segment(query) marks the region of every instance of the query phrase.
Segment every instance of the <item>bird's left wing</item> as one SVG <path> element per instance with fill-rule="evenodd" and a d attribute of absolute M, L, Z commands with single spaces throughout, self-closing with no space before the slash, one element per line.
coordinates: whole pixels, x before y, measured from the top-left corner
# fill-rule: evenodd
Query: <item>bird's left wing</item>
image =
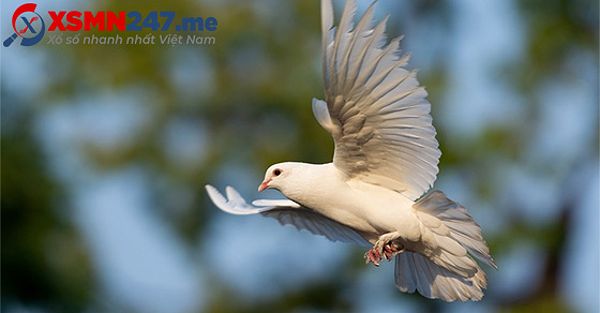
<path fill-rule="evenodd" d="M 370 244 L 361 235 L 351 228 L 330 219 L 289 199 L 273 200 L 255 200 L 249 205 L 244 199 L 235 189 L 229 186 L 225 188 L 226 193 L 226 197 L 221 194 L 217 189 L 210 185 L 206 185 L 206 189 L 210 198 L 217 207 L 223 211 L 236 215 L 245 215 L 260 214 L 264 216 L 276 219 L 281 225 L 291 225 L 300 230 L 306 230 L 316 235 L 324 236 L 332 241 L 337 241 L 355 243 L 366 246 Z"/>
<path fill-rule="evenodd" d="M 332 136 L 335 142 L 334 165 L 350 177 L 392 189 L 414 200 L 418 198 L 432 186 L 438 172 L 437 166 L 440 155 L 430 112 L 430 104 L 426 98 L 427 93 L 417 80 L 415 72 L 405 69 L 409 57 L 399 55 L 399 37 L 388 42 L 384 32 L 387 18 L 372 28 L 373 6 L 372 4 L 355 26 L 356 0 L 347 0 L 338 28 L 334 27 L 333 8 L 331 0 L 322 0 L 323 69 L 326 100 L 313 100 L 313 111 L 317 120 Z"/>

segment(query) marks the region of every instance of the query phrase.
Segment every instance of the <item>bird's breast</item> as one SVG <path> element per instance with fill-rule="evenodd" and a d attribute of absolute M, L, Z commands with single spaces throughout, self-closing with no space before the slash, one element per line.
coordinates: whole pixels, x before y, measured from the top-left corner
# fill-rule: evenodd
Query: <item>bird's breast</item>
<path fill-rule="evenodd" d="M 366 234 L 380 235 L 387 232 L 396 231 L 402 227 L 408 227 L 412 222 L 413 215 L 410 209 L 411 201 L 392 191 L 386 192 L 380 192 L 376 190 L 364 190 L 343 182 L 330 180 L 325 183 L 315 183 L 307 186 L 305 192 L 299 193 L 295 201 L 322 214 L 327 217 Z"/>
<path fill-rule="evenodd" d="M 297 180 L 282 191 L 287 197 L 333 220 L 366 234 L 377 235 L 393 231 L 410 228 L 417 224 L 412 208 L 414 202 L 398 193 L 383 187 L 374 185 L 357 180 L 350 180 L 331 163 L 323 165 L 310 165 L 302 175 L 297 175 Z"/>

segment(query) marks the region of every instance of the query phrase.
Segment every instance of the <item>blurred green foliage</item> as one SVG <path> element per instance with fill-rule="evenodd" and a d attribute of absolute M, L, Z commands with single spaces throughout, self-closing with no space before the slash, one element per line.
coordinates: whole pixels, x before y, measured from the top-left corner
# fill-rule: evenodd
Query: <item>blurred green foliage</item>
<path fill-rule="evenodd" d="M 94 277 L 89 258 L 78 234 L 71 224 L 72 222 L 65 214 L 69 210 L 64 210 L 66 203 L 63 190 L 51 177 L 43 161 L 43 156 L 30 132 L 30 123 L 26 120 L 22 120 L 18 128 L 2 132 L 2 159 L 4 163 L 2 170 L 1 198 L 2 228 L 2 304 L 13 302 L 34 303 L 56 311 L 67 312 L 79 312 L 86 308 L 92 296 L 89 292 L 94 287 Z"/>

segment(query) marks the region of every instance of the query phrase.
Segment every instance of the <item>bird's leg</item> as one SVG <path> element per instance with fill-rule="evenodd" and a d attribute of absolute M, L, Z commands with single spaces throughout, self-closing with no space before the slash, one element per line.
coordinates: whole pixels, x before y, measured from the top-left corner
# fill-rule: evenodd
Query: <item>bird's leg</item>
<path fill-rule="evenodd" d="M 401 242 L 401 235 L 397 232 L 392 232 L 383 235 L 376 241 L 372 249 L 371 249 L 365 253 L 365 259 L 366 263 L 373 263 L 375 266 L 379 266 L 379 262 L 381 261 L 382 257 L 389 261 L 397 254 L 404 251 L 404 247 Z"/>

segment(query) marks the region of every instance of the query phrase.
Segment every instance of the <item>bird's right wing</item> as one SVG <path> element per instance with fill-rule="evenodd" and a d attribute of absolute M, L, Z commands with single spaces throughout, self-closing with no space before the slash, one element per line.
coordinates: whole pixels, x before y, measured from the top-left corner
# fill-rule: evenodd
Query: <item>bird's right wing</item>
<path fill-rule="evenodd" d="M 233 188 L 229 186 L 225 188 L 226 194 L 225 198 L 217 189 L 210 185 L 206 185 L 206 189 L 209 196 L 215 205 L 221 210 L 234 215 L 243 215 L 260 214 L 264 216 L 276 219 L 281 225 L 291 225 L 300 230 L 306 230 L 316 235 L 324 236 L 332 241 L 337 241 L 355 243 L 365 246 L 370 245 L 361 235 L 351 228 L 330 219 L 289 199 L 273 200 L 255 200 L 252 204 L 248 204 L 240 194 Z"/>

